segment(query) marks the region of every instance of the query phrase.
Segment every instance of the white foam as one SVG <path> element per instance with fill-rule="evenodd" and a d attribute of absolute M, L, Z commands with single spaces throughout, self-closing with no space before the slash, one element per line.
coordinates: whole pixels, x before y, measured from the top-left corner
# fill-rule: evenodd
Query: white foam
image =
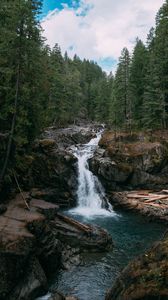
<path fill-rule="evenodd" d="M 93 157 L 95 151 L 98 145 L 102 132 L 99 132 L 96 137 L 92 139 L 88 144 L 81 145 L 72 148 L 73 154 L 77 157 L 78 161 L 78 184 L 77 195 L 78 207 L 70 211 L 73 214 L 81 215 L 89 218 L 95 216 L 112 216 L 116 215 L 113 210 L 111 205 L 106 198 L 103 186 L 98 179 L 89 169 L 88 160 Z"/>
<path fill-rule="evenodd" d="M 79 206 L 73 209 L 69 210 L 69 213 L 72 215 L 77 215 L 82 216 L 88 219 L 92 219 L 98 217 L 110 217 L 117 216 L 117 214 L 115 212 L 109 211 L 103 208 L 97 209 L 92 208 L 88 207 L 81 207 Z"/>

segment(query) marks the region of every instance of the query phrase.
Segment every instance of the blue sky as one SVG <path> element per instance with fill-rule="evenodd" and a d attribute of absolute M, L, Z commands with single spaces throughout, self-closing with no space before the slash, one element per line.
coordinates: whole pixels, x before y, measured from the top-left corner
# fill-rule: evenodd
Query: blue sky
<path fill-rule="evenodd" d="M 159 8 L 164 2 L 164 0 L 111 0 L 44 0 L 42 15 L 42 25 L 47 42 L 52 48 L 56 42 L 59 44 L 63 53 L 67 50 L 70 57 L 72 57 L 76 53 L 79 57 L 94 60 L 107 72 L 115 71 L 118 58 L 121 52 L 122 48 L 127 47 L 131 52 L 134 46 L 135 42 L 137 36 L 145 42 L 148 33 L 150 28 L 155 25 L 155 16 Z"/>
<path fill-rule="evenodd" d="M 60 10 L 64 8 L 63 7 L 62 3 L 66 3 L 67 5 L 72 6 L 72 1 L 70 0 L 65 0 L 61 1 L 57 0 L 43 0 L 43 4 L 42 15 L 45 16 L 50 12 L 48 11 L 51 11 L 57 8 Z M 74 2 L 78 2 L 80 1 L 76 1 Z"/>

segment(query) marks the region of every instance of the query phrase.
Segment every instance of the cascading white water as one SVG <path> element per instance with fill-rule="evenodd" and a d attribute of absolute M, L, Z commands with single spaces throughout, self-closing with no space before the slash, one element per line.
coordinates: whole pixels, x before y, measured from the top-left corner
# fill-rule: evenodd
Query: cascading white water
<path fill-rule="evenodd" d="M 96 138 L 91 139 L 91 141 L 87 144 L 82 145 L 73 148 L 73 154 L 77 157 L 78 161 L 78 183 L 77 196 L 78 204 L 77 208 L 71 210 L 71 212 L 83 215 L 88 217 L 95 215 L 110 215 L 114 214 L 111 206 L 108 202 L 105 196 L 104 190 L 102 185 L 98 179 L 89 169 L 88 160 L 93 156 L 96 149 L 99 141 L 101 137 L 101 132 L 97 134 Z"/>

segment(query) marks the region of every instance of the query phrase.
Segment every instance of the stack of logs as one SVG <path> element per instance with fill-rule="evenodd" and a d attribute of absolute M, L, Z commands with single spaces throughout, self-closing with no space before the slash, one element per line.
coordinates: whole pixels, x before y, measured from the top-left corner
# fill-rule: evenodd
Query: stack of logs
<path fill-rule="evenodd" d="M 156 193 L 158 192 L 146 191 L 136 191 L 130 192 L 127 194 L 127 198 L 131 200 L 131 199 L 135 199 L 141 202 L 143 202 L 144 205 L 161 208 L 165 209 L 168 208 L 168 190 L 161 190 L 163 191 Z"/>

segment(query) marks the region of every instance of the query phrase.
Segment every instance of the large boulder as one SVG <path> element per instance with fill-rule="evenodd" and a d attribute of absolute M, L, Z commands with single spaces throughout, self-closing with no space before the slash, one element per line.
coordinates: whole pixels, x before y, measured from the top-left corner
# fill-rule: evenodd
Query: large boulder
<path fill-rule="evenodd" d="M 21 299 L 28 300 L 33 300 L 38 296 L 43 294 L 46 293 L 47 289 L 48 289 L 47 280 L 46 276 L 37 258 L 32 256 L 28 259 L 24 272 L 17 283 L 15 288 L 14 289 L 10 294 L 8 299 L 11 300 Z"/>
<path fill-rule="evenodd" d="M 0 299 L 4 300 L 8 299 L 13 300 L 17 299 L 32 300 L 41 294 L 47 293 L 47 281 L 43 266 L 40 262 L 42 256 L 47 266 L 53 266 L 56 259 L 58 260 L 60 254 L 59 245 L 55 242 L 57 241 L 54 236 L 52 239 L 53 247 L 43 249 L 43 245 L 39 238 L 41 235 L 43 238 L 43 242 L 48 236 L 48 232 L 46 232 L 47 224 L 54 218 L 58 208 L 56 205 L 47 203 L 43 201 L 32 199 L 29 203 L 29 211 L 22 197 L 22 195 L 26 201 L 27 193 L 18 196 L 9 203 L 7 209 L 0 217 L 0 294 Z M 29 228 L 31 228 L 32 224 L 36 224 L 36 233 L 30 232 Z"/>
<path fill-rule="evenodd" d="M 111 249 L 112 245 L 112 239 L 111 235 L 109 235 L 107 231 L 97 226 L 92 226 L 88 224 L 83 224 L 73 219 L 68 217 L 61 214 L 58 214 L 56 219 L 52 222 L 52 227 L 56 237 L 63 243 L 72 247 L 73 248 L 78 248 L 82 251 L 102 252 Z"/>
<path fill-rule="evenodd" d="M 45 152 L 39 148 L 41 141 L 38 147 L 37 145 L 36 151 L 34 154 L 34 158 L 31 169 L 31 174 L 32 186 L 36 187 L 36 191 L 37 190 L 41 191 L 40 198 L 48 201 L 56 203 L 63 207 L 71 207 L 75 205 L 74 199 L 74 195 L 77 183 L 76 178 L 76 170 L 75 166 L 76 158 L 70 153 L 62 149 L 57 149 L 54 147 L 51 152 L 51 148 L 48 152 L 45 147 Z M 37 193 L 33 189 L 33 196 L 38 197 Z"/>
<path fill-rule="evenodd" d="M 164 300 L 168 299 L 168 238 L 155 244 L 152 249 L 148 251 L 143 255 L 132 262 L 123 270 L 120 276 L 119 276 L 111 290 L 108 291 L 105 300 L 143 300 L 147 299 L 150 300 L 158 300 L 156 299 Z"/>
<path fill-rule="evenodd" d="M 105 132 L 102 137 L 99 144 L 100 144 L 101 148 L 97 150 L 94 156 L 90 161 L 90 167 L 93 172 L 98 175 L 106 187 L 112 190 L 134 188 L 146 188 L 150 189 L 158 188 L 158 189 L 167 187 L 168 181 L 168 167 L 167 169 L 168 161 L 168 146 L 165 140 L 158 141 L 157 137 L 151 141 L 148 135 L 142 134 L 137 134 L 131 135 L 124 133 L 117 136 L 112 132 Z"/>

